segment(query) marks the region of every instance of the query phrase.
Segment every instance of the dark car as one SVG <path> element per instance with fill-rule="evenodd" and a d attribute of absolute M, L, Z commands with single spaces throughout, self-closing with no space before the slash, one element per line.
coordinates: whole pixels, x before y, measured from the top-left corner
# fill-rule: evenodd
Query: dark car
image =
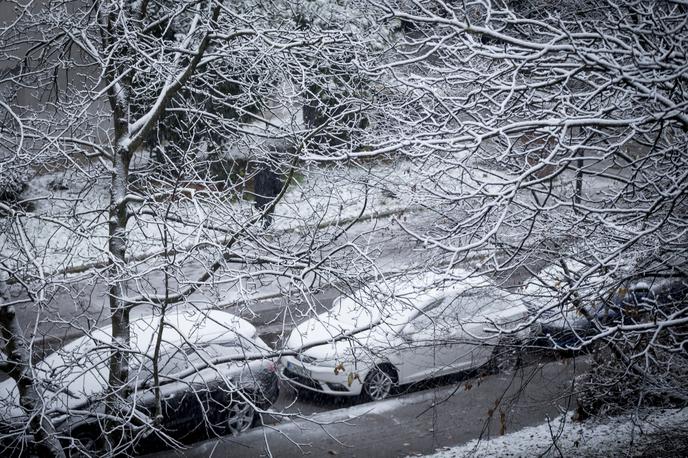
<path fill-rule="evenodd" d="M 651 319 L 661 318 L 677 306 L 684 306 L 688 301 L 688 280 L 679 278 L 648 278 L 628 282 L 627 286 L 617 287 L 607 299 L 596 293 L 590 285 L 595 281 L 594 276 L 589 284 L 582 284 L 580 295 L 583 299 L 577 308 L 571 296 L 564 304 L 556 304 L 557 297 L 550 298 L 549 302 L 542 296 L 533 301 L 533 291 L 543 292 L 545 288 L 530 288 L 530 296 L 529 307 L 532 313 L 540 314 L 534 332 L 540 344 L 560 349 L 578 349 L 586 339 L 599 332 L 593 321 L 603 328 L 612 326 L 638 323 Z M 568 290 L 560 288 L 558 297 L 563 297 Z M 548 307 L 549 303 L 556 305 Z"/>
<path fill-rule="evenodd" d="M 138 451 L 159 447 L 162 443 L 187 442 L 211 435 L 241 433 L 259 422 L 259 410 L 267 409 L 278 397 L 278 381 L 273 360 L 264 356 L 272 351 L 256 334 L 255 328 L 243 319 L 221 311 L 195 311 L 166 314 L 157 360 L 158 384 L 155 383 L 153 356 L 156 352 L 161 316 L 148 316 L 131 322 L 130 381 L 124 394 L 134 449 Z M 34 367 L 36 385 L 45 407 L 45 412 L 52 420 L 63 446 L 73 454 L 97 455 L 105 448 L 116 453 L 111 444 L 106 444 L 104 404 L 108 381 L 111 346 L 111 327 L 96 329 L 50 355 Z M 0 383 L 0 455 L 25 455 L 27 451 L 38 450 L 30 442 L 27 413 L 20 407 L 17 388 L 13 379 Z M 160 409 L 155 408 L 160 398 Z M 217 362 L 229 358 L 230 362 Z"/>
<path fill-rule="evenodd" d="M 615 323 L 632 324 L 652 320 L 660 320 L 672 313 L 678 308 L 683 308 L 688 302 L 688 278 L 681 278 L 672 277 L 668 278 L 651 278 L 636 282 L 628 289 L 620 288 L 609 303 L 600 308 L 607 323 Z"/>

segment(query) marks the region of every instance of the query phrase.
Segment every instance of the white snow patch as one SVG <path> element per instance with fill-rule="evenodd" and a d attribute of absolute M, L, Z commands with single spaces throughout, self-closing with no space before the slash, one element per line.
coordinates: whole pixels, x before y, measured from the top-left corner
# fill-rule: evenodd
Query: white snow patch
<path fill-rule="evenodd" d="M 407 396 L 388 399 L 381 401 L 366 403 L 332 411 L 319 413 L 309 418 L 316 422 L 325 424 L 339 422 L 356 419 L 365 415 L 382 415 L 389 412 L 394 411 L 405 405 L 412 405 L 426 403 L 437 398 L 437 393 L 433 391 L 424 391 Z"/>
<path fill-rule="evenodd" d="M 563 415 L 537 426 L 525 428 L 519 431 L 489 440 L 473 440 L 463 445 L 446 449 L 428 456 L 434 458 L 451 458 L 466 457 L 483 458 L 499 456 L 520 457 L 543 456 L 572 456 L 603 457 L 616 456 L 624 450 L 632 452 L 649 443 L 658 443 L 658 437 L 651 438 L 653 434 L 666 432 L 686 435 L 685 425 L 688 420 L 688 409 L 656 409 L 612 418 L 605 421 L 593 421 L 582 423 L 572 421 L 569 415 Z"/>
<path fill-rule="evenodd" d="M 382 415 L 396 410 L 405 405 L 412 405 L 426 403 L 437 398 L 438 393 L 430 391 L 426 391 L 413 394 L 413 395 L 387 399 L 382 401 L 366 403 L 345 408 L 328 411 L 320 412 L 307 417 L 302 417 L 299 422 L 286 421 L 277 427 L 281 431 L 289 430 L 295 428 L 302 430 L 307 423 L 312 423 L 320 429 L 320 425 L 329 425 L 339 423 L 345 423 L 369 415 Z M 256 429 L 255 434 L 261 434 L 263 433 Z M 245 434 L 251 434 L 250 431 Z"/>

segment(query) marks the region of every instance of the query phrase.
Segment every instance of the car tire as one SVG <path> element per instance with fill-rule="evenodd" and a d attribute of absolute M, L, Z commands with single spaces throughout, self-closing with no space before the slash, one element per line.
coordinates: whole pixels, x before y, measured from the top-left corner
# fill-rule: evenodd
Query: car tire
<path fill-rule="evenodd" d="M 519 339 L 512 337 L 507 337 L 500 339 L 500 340 L 493 350 L 488 365 L 490 372 L 495 373 L 510 373 L 519 367 L 521 360 L 522 343 Z"/>
<path fill-rule="evenodd" d="M 235 436 L 244 432 L 253 427 L 258 417 L 258 414 L 253 406 L 243 398 L 239 397 L 231 401 L 228 409 L 228 413 L 226 421 L 226 427 L 227 433 Z"/>
<path fill-rule="evenodd" d="M 86 430 L 74 432 L 69 443 L 65 443 L 65 454 L 67 457 L 74 458 L 78 457 L 81 458 L 87 457 L 94 458 L 102 455 L 102 450 L 98 441 L 94 433 Z"/>
<path fill-rule="evenodd" d="M 381 366 L 376 366 L 368 372 L 363 385 L 362 394 L 364 399 L 370 401 L 378 401 L 387 398 L 390 394 L 393 388 L 397 383 L 397 375 L 395 370 L 386 364 Z"/>

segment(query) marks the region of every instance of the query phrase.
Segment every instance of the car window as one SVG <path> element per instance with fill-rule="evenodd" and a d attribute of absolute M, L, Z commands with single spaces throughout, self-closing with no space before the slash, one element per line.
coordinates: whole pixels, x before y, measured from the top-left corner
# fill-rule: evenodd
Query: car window
<path fill-rule="evenodd" d="M 265 350 L 259 348 L 257 343 L 250 339 L 243 338 L 219 343 L 211 343 L 192 346 L 183 346 L 187 367 L 193 367 L 200 371 L 207 367 L 214 359 L 238 356 L 252 356 L 263 353 Z M 239 364 L 242 359 L 237 359 L 234 363 Z"/>
<path fill-rule="evenodd" d="M 240 349 L 238 342 L 231 342 L 233 343 L 221 344 L 210 344 L 188 349 L 187 354 L 188 360 L 190 365 L 200 370 L 207 366 L 207 364 L 217 358 L 225 356 L 230 356 L 234 353 L 239 353 Z"/>
<path fill-rule="evenodd" d="M 442 332 L 450 332 L 466 321 L 477 315 L 493 310 L 507 308 L 510 304 L 507 293 L 495 287 L 488 286 L 472 288 L 457 295 L 452 295 L 435 301 L 427 306 L 412 321 L 414 331 L 418 331 L 431 329 Z"/>
<path fill-rule="evenodd" d="M 449 304 L 449 298 L 441 298 L 431 303 L 427 306 L 412 320 L 410 329 L 413 332 L 426 332 L 443 333 L 448 332 L 451 325 L 447 319 L 447 307 Z"/>
<path fill-rule="evenodd" d="M 417 325 L 424 323 L 429 323 L 438 318 L 442 317 L 443 307 L 440 306 L 445 302 L 446 302 L 446 298 L 443 298 L 436 300 L 424 308 L 416 317 L 413 321 Z"/>
<path fill-rule="evenodd" d="M 183 349 L 179 348 L 166 348 L 161 348 L 158 360 L 158 372 L 160 376 L 169 377 L 179 373 L 190 367 L 189 359 Z M 153 355 L 144 355 L 138 354 L 133 357 L 130 373 L 132 378 L 148 380 L 153 377 L 154 367 Z"/>
<path fill-rule="evenodd" d="M 473 288 L 449 299 L 445 308 L 447 315 L 457 320 L 468 319 L 477 315 L 490 311 L 504 309 L 509 307 L 511 302 L 508 293 L 498 288 L 489 286 L 491 287 L 483 287 Z"/>
<path fill-rule="evenodd" d="M 189 363 L 185 353 L 178 349 L 171 349 L 171 350 L 162 352 L 161 355 L 158 366 L 160 374 L 166 376 L 177 374 L 189 367 Z"/>

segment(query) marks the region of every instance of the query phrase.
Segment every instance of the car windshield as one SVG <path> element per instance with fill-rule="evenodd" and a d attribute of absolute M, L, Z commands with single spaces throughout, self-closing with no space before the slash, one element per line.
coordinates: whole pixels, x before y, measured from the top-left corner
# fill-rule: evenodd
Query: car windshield
<path fill-rule="evenodd" d="M 391 296 L 379 291 L 364 291 L 360 290 L 350 297 L 340 297 L 335 300 L 333 307 L 329 313 L 336 318 L 337 322 L 345 328 L 352 329 L 363 327 L 374 324 L 383 318 L 387 324 L 401 323 L 408 317 L 418 310 L 418 305 L 414 303 L 413 298 L 408 295 L 389 297 Z"/>
<path fill-rule="evenodd" d="M 488 287 L 476 287 L 469 289 L 455 297 L 450 299 L 446 305 L 447 312 L 461 318 L 467 318 L 490 311 L 502 310 L 508 308 L 516 299 L 507 292 L 496 287 L 490 286 Z"/>
<path fill-rule="evenodd" d="M 478 286 L 466 290 L 457 295 L 452 295 L 435 301 L 427 306 L 414 318 L 413 322 L 415 329 L 424 329 L 431 326 L 435 327 L 439 326 L 453 328 L 468 320 L 485 313 L 502 310 L 509 308 L 517 299 L 505 291 L 493 286 Z"/>
<path fill-rule="evenodd" d="M 161 348 L 158 361 L 158 371 L 160 376 L 173 378 L 184 371 L 191 368 L 199 371 L 211 366 L 218 358 L 253 356 L 261 352 L 256 343 L 248 339 L 243 338 L 240 342 L 237 338 L 220 343 L 214 343 L 193 345 L 185 344 L 178 346 L 172 346 L 168 345 Z M 130 379 L 147 380 L 152 379 L 154 370 L 153 355 L 145 355 L 139 354 L 134 356 L 130 371 Z"/>
<path fill-rule="evenodd" d="M 261 353 L 256 344 L 249 340 L 245 340 L 240 343 L 236 341 L 219 344 L 213 343 L 195 348 L 187 353 L 188 358 L 190 365 L 200 370 L 205 367 L 214 360 L 221 358 L 230 358 L 235 356 L 239 357 L 248 356 L 254 356 Z"/>
<path fill-rule="evenodd" d="M 348 298 L 340 297 L 336 299 L 331 312 L 342 325 L 346 325 L 353 328 L 367 325 L 379 319 L 381 312 L 380 307 L 375 306 L 373 301 L 369 300 L 364 294 L 358 294 L 357 296 Z"/>
<path fill-rule="evenodd" d="M 179 348 L 162 347 L 159 354 L 157 367 L 159 375 L 165 377 L 171 376 L 177 374 L 190 367 L 188 359 L 184 351 Z M 153 377 L 155 368 L 154 359 L 153 355 L 136 354 L 131 358 L 129 375 L 131 380 L 147 380 Z"/>

